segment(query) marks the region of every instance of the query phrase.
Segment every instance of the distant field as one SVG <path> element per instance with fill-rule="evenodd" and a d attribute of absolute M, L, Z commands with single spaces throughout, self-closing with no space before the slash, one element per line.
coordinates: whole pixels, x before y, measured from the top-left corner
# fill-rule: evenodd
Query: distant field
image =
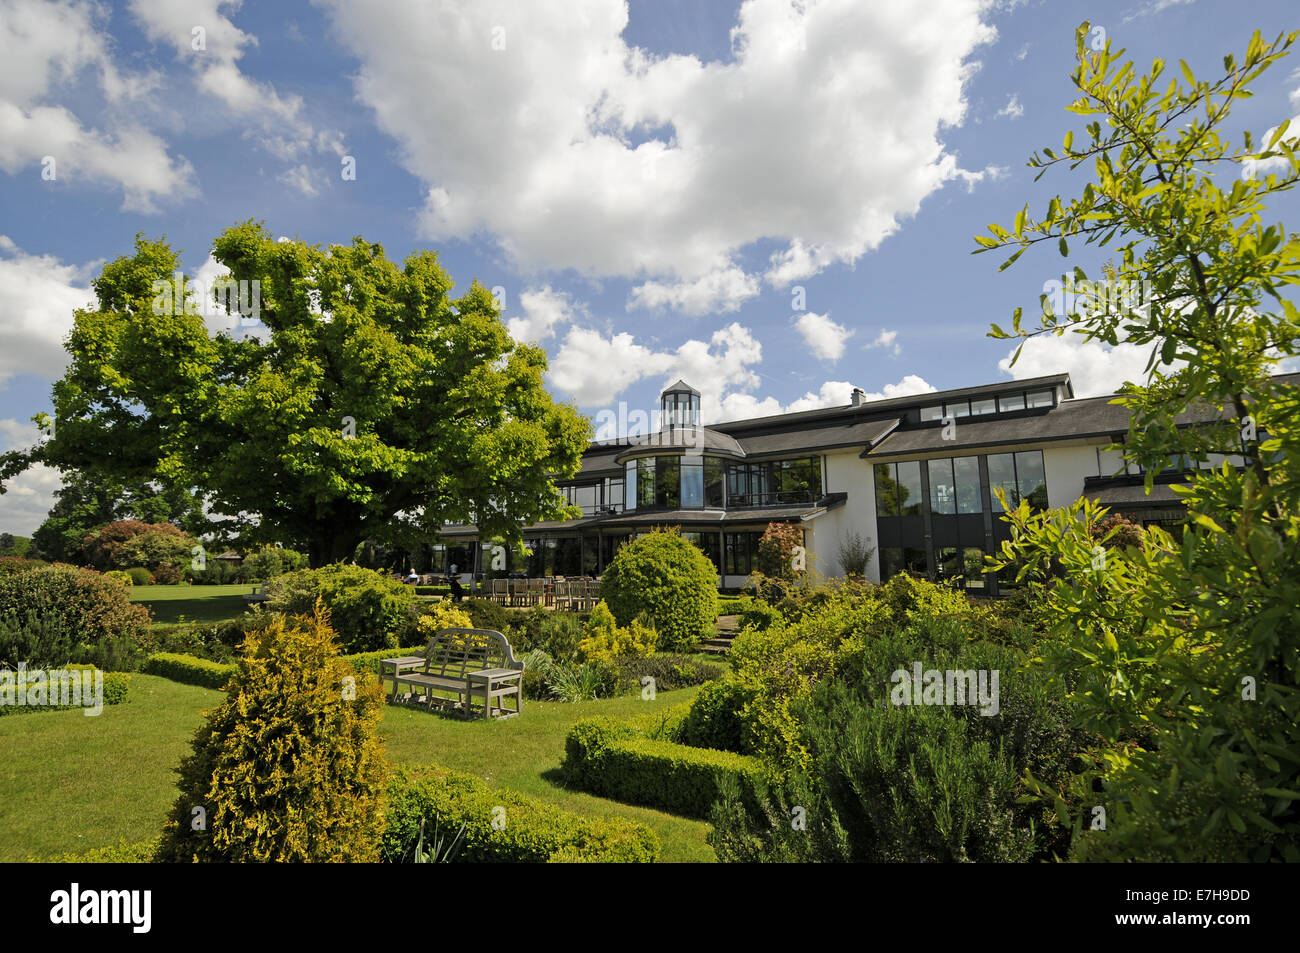
<path fill-rule="evenodd" d="M 149 607 L 155 622 L 199 621 L 210 622 L 237 618 L 243 613 L 245 606 L 241 596 L 254 592 L 254 584 L 196 586 L 182 585 L 156 585 L 131 587 L 131 600 Z"/>

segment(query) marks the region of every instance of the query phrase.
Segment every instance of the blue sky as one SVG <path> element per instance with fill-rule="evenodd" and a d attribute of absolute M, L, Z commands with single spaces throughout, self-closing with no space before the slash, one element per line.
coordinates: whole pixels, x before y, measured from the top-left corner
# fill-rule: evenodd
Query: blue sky
<path fill-rule="evenodd" d="M 207 251 L 221 228 L 252 216 L 279 234 L 327 244 L 365 235 L 398 260 L 417 248 L 435 248 L 460 289 L 473 279 L 503 290 L 511 330 L 549 350 L 552 391 L 592 414 L 609 407 L 652 408 L 661 385 L 680 376 L 704 392 L 707 419 L 736 418 L 846 402 L 851 386 L 884 396 L 1069 370 L 1082 393 L 1105 393 L 1142 370 L 1144 354 L 1063 340 L 1033 346 L 1013 371 L 1000 366 L 1011 349 L 984 334 L 1018 305 L 1028 307 L 1066 262 L 1047 250 L 999 274 L 994 256 L 971 256 L 972 235 L 1076 186 L 1061 175 L 1034 184 L 1025 158 L 1077 126 L 1068 112 L 1074 29 L 1085 16 L 1144 66 L 1157 56 L 1210 75 L 1259 28 L 1267 38 L 1300 25 L 1294 3 L 1137 0 L 1081 4 L 950 0 L 910 3 L 644 0 L 489 0 L 233 3 L 216 0 L 144 0 L 107 4 L 0 0 L 0 441 L 9 447 L 31 440 L 30 415 L 50 408 L 49 387 L 63 367 L 59 343 L 101 263 L 130 251 L 134 234 L 164 235 L 183 251 L 187 272 L 215 276 Z M 1300 58 L 1268 72 L 1234 111 L 1234 126 L 1258 133 L 1300 112 Z M 0 495 L 0 529 L 29 534 L 47 511 L 58 474 L 33 470 Z M 1294 196 L 1271 213 L 1295 224 Z M 1099 259 L 1079 254 L 1068 262 L 1094 271 Z M 341 178 L 344 156 L 355 159 L 355 180 Z M 55 157 L 55 179 L 42 178 L 45 156 Z M 803 288 L 805 310 L 793 310 L 793 289 Z"/>

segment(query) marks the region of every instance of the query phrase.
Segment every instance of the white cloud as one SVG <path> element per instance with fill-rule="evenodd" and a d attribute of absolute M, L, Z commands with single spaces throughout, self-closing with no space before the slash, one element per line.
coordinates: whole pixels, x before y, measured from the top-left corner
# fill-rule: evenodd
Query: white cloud
<path fill-rule="evenodd" d="M 1027 57 L 1032 44 L 1027 42 L 1020 47 L 1020 48 L 1014 56 L 1014 60 L 1018 62 L 1024 61 Z"/>
<path fill-rule="evenodd" d="M 58 471 L 43 464 L 37 464 L 5 483 L 5 493 L 0 496 L 0 531 L 29 536 L 43 522 L 54 502 L 54 493 L 61 487 L 61 479 Z M 0 450 L 25 449 L 35 444 L 41 436 L 33 422 L 6 418 L 0 420 Z"/>
<path fill-rule="evenodd" d="M 178 60 L 190 64 L 198 91 L 222 103 L 244 123 L 254 126 L 251 131 L 262 147 L 279 158 L 291 161 L 310 148 L 325 151 L 340 138 L 336 131 L 316 131 L 304 115 L 302 96 L 279 93 L 273 84 L 252 79 L 238 66 L 248 47 L 258 45 L 256 37 L 238 28 L 223 10 L 232 13 L 242 7 L 242 0 L 130 0 L 130 9 L 138 25 L 151 40 L 171 46 Z M 303 165 L 287 171 L 281 178 L 308 195 L 316 195 L 316 188 L 309 186 Z"/>
<path fill-rule="evenodd" d="M 553 387 L 574 397 L 581 406 L 588 407 L 611 404 L 624 389 L 644 379 L 659 377 L 665 385 L 680 377 L 701 391 L 701 417 L 705 423 L 719 418 L 729 392 L 752 390 L 760 379 L 750 367 L 761 362 L 762 347 L 746 327 L 733 323 L 714 332 L 709 341 L 690 339 L 672 351 L 657 350 L 637 343 L 633 335 L 625 332 L 607 337 L 597 330 L 571 327 L 550 365 L 549 377 Z"/>
<path fill-rule="evenodd" d="M 107 183 L 124 189 L 123 209 L 155 213 L 158 199 L 184 197 L 194 192 L 192 168 L 187 160 L 169 155 L 165 144 L 119 108 L 158 85 L 156 73 L 124 74 L 117 69 L 106 47 L 102 11 L 97 5 L 77 0 L 41 3 L 34 0 L 0 0 L 0 168 L 12 175 L 29 174 L 35 184 L 55 187 L 60 181 Z M 67 107 L 48 102 L 52 89 L 70 87 L 86 72 L 97 75 L 98 86 L 110 108 L 103 113 L 103 128 L 88 127 Z"/>
<path fill-rule="evenodd" d="M 1024 109 L 1019 100 L 1017 94 L 1012 94 L 1007 103 L 996 115 L 999 117 L 1005 116 L 1014 119 L 1022 117 L 1024 113 Z"/>
<path fill-rule="evenodd" d="M 1290 169 L 1290 161 L 1283 155 L 1279 154 L 1266 159 L 1248 159 L 1242 162 L 1241 178 L 1248 179 L 1259 177 L 1265 177 L 1271 174 L 1284 174 Z M 1290 119 L 1284 136 L 1293 149 L 1300 149 L 1300 114 Z M 1269 128 L 1257 142 L 1257 148 L 1264 149 L 1277 131 L 1278 125 Z M 1291 94 L 1294 101 L 1300 93 L 1299 88 Z"/>
<path fill-rule="evenodd" d="M 527 4 L 458 0 L 417 6 L 398 0 L 374 0 L 366 5 L 324 0 L 339 40 L 361 60 L 355 87 L 382 129 L 398 141 L 405 166 L 428 187 L 421 231 L 434 241 L 489 233 L 523 271 L 572 269 L 585 276 L 623 276 L 640 282 L 633 306 L 678 308 L 692 313 L 731 309 L 754 293 L 755 274 L 740 274 L 739 254 L 760 240 L 782 243 L 763 277 L 777 286 L 872 250 L 947 181 L 966 177 L 939 134 L 966 117 L 964 86 L 974 68 L 972 53 L 996 37 L 982 0 L 939 0 L 922 6 L 834 0 L 796 6 L 785 0 L 746 0 L 732 32 L 733 62 L 702 62 L 694 56 L 653 57 L 623 41 L 629 12 L 624 0 L 536 0 Z"/>
<path fill-rule="evenodd" d="M 737 267 L 727 267 L 712 271 L 692 281 L 668 282 L 647 281 L 632 290 L 627 308 L 642 307 L 652 309 L 670 307 L 690 316 L 735 311 L 747 300 L 759 294 L 759 281 Z"/>
<path fill-rule="evenodd" d="M 829 316 L 807 311 L 796 320 L 796 327 L 806 344 L 815 356 L 824 361 L 836 361 L 843 355 L 846 341 L 853 333 L 850 329 L 831 320 Z"/>
<path fill-rule="evenodd" d="M 314 183 L 312 170 L 304 163 L 295 166 L 281 173 L 278 179 L 294 188 L 307 197 L 313 197 L 318 194 L 318 189 Z"/>
<path fill-rule="evenodd" d="M 524 313 L 523 317 L 508 319 L 507 326 L 511 337 L 518 341 L 528 343 L 539 343 L 554 335 L 557 325 L 572 322 L 576 309 L 568 294 L 553 290 L 549 284 L 539 289 L 530 289 L 521 294 L 520 303 Z"/>
<path fill-rule="evenodd" d="M 875 339 L 866 345 L 864 345 L 864 349 L 882 348 L 891 352 L 894 356 L 898 356 L 901 352 L 901 346 L 896 343 L 898 331 L 882 329 Z"/>
<path fill-rule="evenodd" d="M 998 363 L 999 368 L 1015 380 L 1065 372 L 1069 372 L 1076 397 L 1090 397 L 1114 393 L 1126 381 L 1141 382 L 1145 380 L 1145 370 L 1151 348 L 1124 343 L 1111 347 L 1096 341 L 1085 341 L 1079 335 L 1067 334 L 1062 336 L 1044 335 L 1027 340 L 1015 366 L 1010 366 L 1014 349 Z"/>
<path fill-rule="evenodd" d="M 1010 169 L 1005 166 L 990 165 L 979 171 L 958 170 L 957 177 L 966 183 L 968 193 L 973 192 L 976 184 L 985 180 L 996 181 L 1006 176 Z"/>
<path fill-rule="evenodd" d="M 0 235 L 0 385 L 15 373 L 30 373 L 49 378 L 61 377 L 69 359 L 62 342 L 72 328 L 74 309 L 93 306 L 96 298 L 89 284 L 91 266 L 66 265 L 53 256 L 30 255 L 18 248 L 8 237 Z"/>

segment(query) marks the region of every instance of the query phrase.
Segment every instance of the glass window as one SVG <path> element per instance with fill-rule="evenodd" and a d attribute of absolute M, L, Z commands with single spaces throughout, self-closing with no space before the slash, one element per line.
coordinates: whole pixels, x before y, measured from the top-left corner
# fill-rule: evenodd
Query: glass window
<path fill-rule="evenodd" d="M 624 480 L 620 479 L 607 479 L 605 487 L 605 491 L 604 506 L 620 510 L 623 508 L 624 498 Z"/>
<path fill-rule="evenodd" d="M 985 580 L 983 572 L 984 558 L 985 554 L 982 549 L 967 546 L 963 551 L 963 571 L 966 588 L 975 589 L 985 589 Z"/>
<path fill-rule="evenodd" d="M 956 491 L 953 476 L 952 459 L 945 458 L 928 460 L 931 510 L 937 514 L 956 514 Z"/>
<path fill-rule="evenodd" d="M 971 414 L 974 415 L 992 414 L 996 412 L 997 406 L 995 398 L 972 399 L 970 402 Z"/>
<path fill-rule="evenodd" d="M 704 503 L 704 468 L 702 458 L 683 458 L 680 465 L 681 478 L 680 491 L 681 507 L 702 507 Z"/>
<path fill-rule="evenodd" d="M 883 517 L 896 516 L 900 515 L 898 486 L 894 476 L 894 464 L 876 464 L 874 468 L 877 517 Z"/>
<path fill-rule="evenodd" d="M 758 532 L 742 532 L 725 534 L 725 563 L 726 573 L 730 575 L 748 575 L 756 569 L 756 556 L 758 541 L 762 534 Z"/>
<path fill-rule="evenodd" d="M 716 571 L 721 572 L 721 559 L 719 551 L 720 536 L 714 532 L 703 533 L 689 532 L 682 532 L 682 537 L 703 551 L 713 564 Z"/>
<path fill-rule="evenodd" d="M 656 471 L 654 458 L 641 458 L 636 461 L 637 468 L 636 477 L 636 504 L 638 508 L 646 508 L 655 506 L 656 492 Z"/>
<path fill-rule="evenodd" d="M 904 570 L 914 575 L 924 577 L 928 576 L 928 562 L 925 549 L 921 547 L 903 547 L 903 566 Z"/>
<path fill-rule="evenodd" d="M 1025 410 L 1025 399 L 1023 393 L 1015 393 L 1017 394 L 1002 395 L 998 399 L 999 410 L 1002 412 Z"/>
<path fill-rule="evenodd" d="M 631 461 L 626 464 L 625 473 L 625 503 L 627 509 L 634 509 L 637 504 L 637 487 L 638 489 L 637 476 L 638 470 L 636 461 Z"/>
<path fill-rule="evenodd" d="M 897 464 L 897 480 L 899 487 L 899 502 L 902 516 L 920 516 L 922 511 L 921 473 L 919 461 L 905 461 Z"/>
<path fill-rule="evenodd" d="M 719 458 L 705 458 L 703 478 L 704 486 L 704 506 L 720 508 L 724 506 L 725 464 Z"/>
<path fill-rule="evenodd" d="M 947 580 L 958 579 L 962 573 L 961 563 L 959 559 L 959 550 L 954 547 L 943 547 L 936 552 L 938 563 L 936 570 L 938 580 Z"/>
<path fill-rule="evenodd" d="M 978 457 L 969 456 L 954 458 L 953 463 L 956 490 L 957 512 L 961 514 L 982 514 L 982 500 L 979 476 Z"/>
<path fill-rule="evenodd" d="M 1007 506 L 1014 508 L 1019 502 L 1018 485 L 1016 481 L 1014 458 L 1014 454 L 996 454 L 987 456 L 991 504 L 994 513 L 1003 512 L 1003 507 L 997 497 L 997 491 L 1002 490 L 1005 495 Z"/>
<path fill-rule="evenodd" d="M 1032 391 L 1027 393 L 1027 407 L 1032 408 L 1051 407 L 1054 403 L 1052 390 L 1043 390 L 1039 391 Z"/>
<path fill-rule="evenodd" d="M 599 485 L 580 485 L 573 488 L 573 503 L 582 508 L 584 515 L 589 515 L 595 512 L 599 501 Z"/>
<path fill-rule="evenodd" d="M 1021 498 L 1028 500 L 1030 507 L 1038 510 L 1047 509 L 1047 494 L 1043 459 L 1041 451 L 1016 452 L 1015 457 L 1018 490 Z"/>
<path fill-rule="evenodd" d="M 940 420 L 943 416 L 943 410 L 941 405 L 923 407 L 920 411 L 920 420 L 923 422 Z"/>
<path fill-rule="evenodd" d="M 656 457 L 655 462 L 655 488 L 654 505 L 665 508 L 674 509 L 680 507 L 680 462 L 678 457 Z"/>
<path fill-rule="evenodd" d="M 965 417 L 970 415 L 970 409 L 969 402 L 964 400 L 950 403 L 945 403 L 944 407 L 946 416 L 957 418 Z"/>
<path fill-rule="evenodd" d="M 898 547 L 884 547 L 879 550 L 881 580 L 885 581 L 903 570 L 903 550 Z"/>

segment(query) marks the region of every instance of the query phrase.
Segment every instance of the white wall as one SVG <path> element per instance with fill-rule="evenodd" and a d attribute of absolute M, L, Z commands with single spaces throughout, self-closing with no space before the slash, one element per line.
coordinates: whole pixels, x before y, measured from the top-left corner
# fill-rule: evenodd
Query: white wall
<path fill-rule="evenodd" d="M 857 532 L 874 548 L 878 548 L 873 480 L 870 463 L 860 458 L 858 449 L 828 452 L 822 456 L 827 493 L 843 492 L 849 495 L 843 506 L 831 510 L 804 524 L 808 541 L 808 569 L 816 575 L 827 577 L 844 575 L 838 561 L 839 540 L 850 532 Z M 879 582 L 878 551 L 868 567 L 867 576 L 870 581 Z"/>
<path fill-rule="evenodd" d="M 1098 469 L 1097 444 L 1063 446 L 1058 444 L 1045 444 L 1042 449 L 1048 493 L 1048 505 L 1053 508 L 1067 506 L 1083 495 L 1085 477 L 1102 475 Z M 1104 464 L 1110 467 L 1105 473 L 1111 473 L 1120 462 L 1107 460 Z"/>

